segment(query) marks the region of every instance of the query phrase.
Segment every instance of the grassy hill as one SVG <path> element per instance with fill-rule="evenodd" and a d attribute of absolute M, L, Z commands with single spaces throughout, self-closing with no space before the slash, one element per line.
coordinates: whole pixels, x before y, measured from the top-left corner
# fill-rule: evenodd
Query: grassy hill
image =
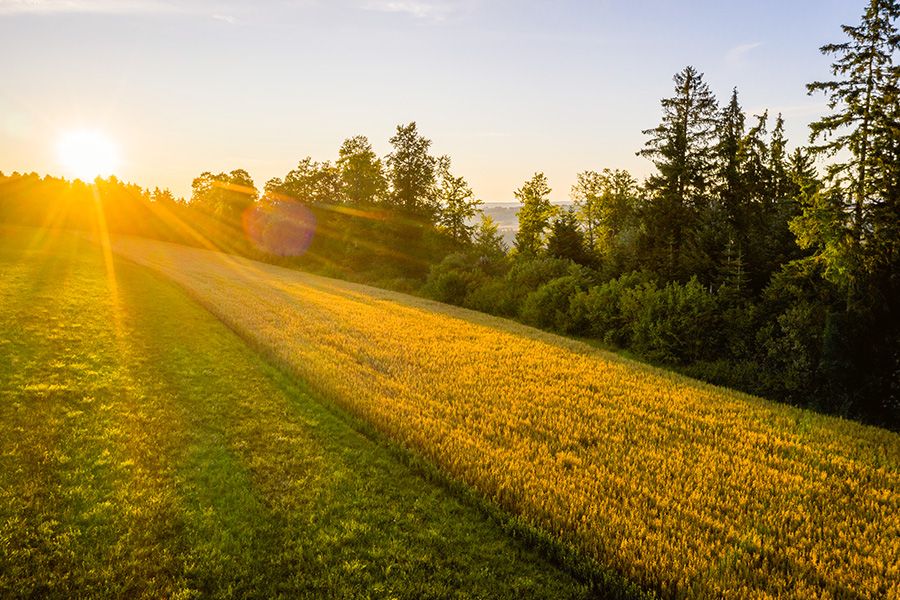
<path fill-rule="evenodd" d="M 278 268 L 222 254 L 125 237 L 114 242 L 115 251 L 176 281 L 243 337 L 293 371 L 319 392 L 392 440 L 549 537 L 644 587 L 670 597 L 881 597 L 896 594 L 900 583 L 897 560 L 900 520 L 900 435 L 800 410 L 710 386 L 507 321 L 398 294 Z"/>
<path fill-rule="evenodd" d="M 98 247 L 75 235 L 0 228 L 0 597 L 244 597 L 377 598 L 586 597 L 591 590 L 548 562 L 533 547 L 511 537 L 496 522 L 355 429 L 346 418 L 313 399 L 305 386 L 264 362 L 247 344 L 174 286 L 146 269 L 103 254 Z"/>

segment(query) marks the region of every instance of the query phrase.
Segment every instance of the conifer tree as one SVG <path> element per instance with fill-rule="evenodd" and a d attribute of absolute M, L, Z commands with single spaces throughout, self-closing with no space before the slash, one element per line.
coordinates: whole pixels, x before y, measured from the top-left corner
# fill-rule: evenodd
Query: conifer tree
<path fill-rule="evenodd" d="M 814 196 L 805 198 L 804 212 L 794 225 L 803 243 L 816 249 L 816 257 L 825 263 L 827 276 L 847 291 L 847 308 L 864 296 L 864 280 L 871 274 L 880 253 L 879 248 L 889 247 L 900 251 L 900 243 L 891 237 L 900 207 L 895 202 L 896 161 L 892 159 L 898 136 L 896 104 L 897 68 L 893 61 L 900 48 L 897 20 L 900 16 L 900 2 L 896 0 L 869 0 L 859 25 L 842 27 L 848 41 L 822 46 L 822 52 L 836 57 L 831 69 L 836 79 L 807 85 L 810 93 L 821 92 L 826 95 L 831 113 L 810 125 L 813 153 L 834 158 L 827 172 L 826 187 Z"/>
<path fill-rule="evenodd" d="M 771 192 L 776 199 L 781 200 L 790 197 L 790 180 L 788 169 L 787 142 L 784 131 L 784 118 L 779 112 L 772 132 L 768 155 L 769 159 L 768 168 L 771 175 Z"/>
<path fill-rule="evenodd" d="M 579 226 L 579 221 L 573 209 L 561 211 L 552 221 L 547 244 L 547 251 L 550 256 L 567 259 L 580 264 L 588 264 L 590 260 L 585 250 L 585 244 L 584 235 Z"/>
<path fill-rule="evenodd" d="M 507 248 L 499 231 L 499 227 L 495 220 L 482 212 L 480 221 L 473 235 L 473 246 L 478 255 L 479 260 L 484 263 L 495 263 L 501 260 L 506 254 Z"/>
<path fill-rule="evenodd" d="M 734 88 L 728 105 L 722 110 L 719 125 L 719 133 L 716 148 L 716 156 L 719 166 L 719 186 L 718 197 L 723 209 L 733 228 L 738 228 L 739 208 L 747 191 L 743 188 L 744 180 L 743 166 L 741 159 L 741 152 L 744 141 L 746 117 L 738 101 L 738 88 Z"/>
<path fill-rule="evenodd" d="M 814 153 L 830 158 L 824 186 L 802 196 L 802 214 L 791 223 L 800 244 L 814 252 L 810 260 L 823 266 L 825 277 L 836 285 L 844 299 L 841 306 L 831 307 L 823 334 L 823 358 L 820 368 L 832 397 L 845 399 L 856 409 L 883 422 L 900 421 L 900 351 L 900 241 L 897 152 L 900 141 L 900 127 L 897 123 L 898 67 L 894 62 L 900 53 L 899 0 L 869 0 L 858 26 L 842 26 L 848 41 L 821 47 L 823 53 L 836 56 L 831 68 L 836 79 L 808 84 L 808 91 L 825 93 L 831 113 L 810 125 Z"/>
<path fill-rule="evenodd" d="M 645 235 L 644 242 L 650 266 L 670 278 L 685 279 L 694 271 L 695 263 L 702 260 L 695 252 L 699 215 L 709 207 L 710 187 L 714 177 L 714 143 L 718 122 L 718 107 L 714 96 L 700 73 L 689 66 L 674 76 L 675 96 L 662 100 L 663 118 L 659 126 L 642 132 L 650 138 L 638 154 L 652 160 L 658 171 L 647 180 L 648 204 L 644 216 Z"/>

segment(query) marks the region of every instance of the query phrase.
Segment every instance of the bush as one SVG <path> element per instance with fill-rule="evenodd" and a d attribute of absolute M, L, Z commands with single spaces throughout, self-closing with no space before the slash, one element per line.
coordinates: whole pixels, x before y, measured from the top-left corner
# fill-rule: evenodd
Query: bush
<path fill-rule="evenodd" d="M 680 364 L 686 364 L 715 356 L 720 345 L 718 305 L 716 297 L 705 289 L 695 277 L 683 285 L 673 281 L 660 290 L 655 284 L 647 283 L 625 291 L 621 299 L 622 317 L 631 324 L 631 345 L 635 351 L 651 359 Z"/>
<path fill-rule="evenodd" d="M 424 295 L 439 301 L 463 306 L 465 300 L 471 289 L 475 288 L 481 281 L 483 277 L 478 269 L 465 254 L 450 254 L 439 263 L 432 266 L 425 283 L 419 291 Z"/>
<path fill-rule="evenodd" d="M 547 257 L 519 257 L 513 264 L 506 277 L 510 287 L 520 291 L 522 297 L 535 290 L 542 285 L 556 278 L 566 275 L 574 264 L 569 260 Z"/>
<path fill-rule="evenodd" d="M 488 279 L 470 290 L 462 305 L 467 308 L 499 316 L 512 317 L 516 315 L 518 308 L 518 299 L 509 286 L 505 279 Z"/>
<path fill-rule="evenodd" d="M 534 326 L 553 330 L 565 334 L 581 333 L 580 324 L 574 321 L 570 315 L 570 302 L 589 285 L 589 281 L 583 269 L 573 266 L 568 275 L 551 280 L 526 296 L 521 306 L 519 315 L 523 322 Z"/>
<path fill-rule="evenodd" d="M 817 372 L 823 344 L 822 333 L 825 327 L 826 312 L 822 307 L 809 302 L 801 301 L 786 310 L 777 317 L 775 326 L 761 330 L 758 339 L 765 353 L 764 361 L 768 370 L 779 374 L 778 380 L 779 388 L 773 391 L 776 395 L 796 404 L 805 405 L 813 398 L 818 387 L 817 380 Z"/>
<path fill-rule="evenodd" d="M 508 317 L 517 317 L 526 297 L 543 285 L 554 279 L 568 275 L 571 268 L 580 269 L 570 261 L 546 257 L 529 257 L 519 256 L 503 278 L 484 278 L 469 288 L 469 292 L 463 303 L 468 308 Z"/>
<path fill-rule="evenodd" d="M 589 289 L 578 291 L 571 300 L 569 308 L 569 317 L 575 331 L 580 331 L 585 335 L 607 343 L 622 346 L 626 345 L 630 337 L 630 325 L 622 316 L 620 302 L 624 291 L 638 286 L 649 281 L 649 275 L 638 272 L 632 272 Z"/>

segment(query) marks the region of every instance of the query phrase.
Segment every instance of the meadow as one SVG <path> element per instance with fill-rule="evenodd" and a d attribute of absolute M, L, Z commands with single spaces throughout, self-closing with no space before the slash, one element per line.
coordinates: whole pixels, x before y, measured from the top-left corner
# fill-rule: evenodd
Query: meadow
<path fill-rule="evenodd" d="M 323 395 L 411 453 L 435 465 L 452 480 L 477 490 L 483 498 L 591 561 L 665 597 L 897 598 L 900 590 L 900 437 L 895 433 L 778 404 L 704 384 L 501 319 L 395 293 L 288 270 L 222 254 L 134 238 L 118 238 L 113 245 L 115 252 L 173 279 L 236 332 Z"/>
<path fill-rule="evenodd" d="M 442 598 L 583 598 L 594 592 L 519 538 L 514 540 L 498 522 L 389 448 L 363 434 L 348 415 L 319 401 L 305 385 L 274 367 L 180 289 L 145 269 L 115 258 L 80 236 L 29 229 L 0 229 L 0 597 L 65 598 L 79 597 Z"/>

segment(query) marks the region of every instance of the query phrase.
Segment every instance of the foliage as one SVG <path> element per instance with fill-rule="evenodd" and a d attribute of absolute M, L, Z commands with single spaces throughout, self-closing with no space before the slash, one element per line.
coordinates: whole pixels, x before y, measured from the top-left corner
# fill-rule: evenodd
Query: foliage
<path fill-rule="evenodd" d="M 390 201 L 392 205 L 398 207 L 407 215 L 413 217 L 428 218 L 435 213 L 434 192 L 439 165 L 439 161 L 428 153 L 432 142 L 419 133 L 415 121 L 405 125 L 399 125 L 394 136 L 390 140 L 393 150 L 388 156 L 385 163 L 391 190 Z"/>
<path fill-rule="evenodd" d="M 310 157 L 306 157 L 282 179 L 276 178 L 267 182 L 265 186 L 266 197 L 272 201 L 287 199 L 299 202 L 306 205 L 339 204 L 343 198 L 342 182 L 340 169 L 329 161 L 321 162 L 315 161 Z"/>
<path fill-rule="evenodd" d="M 644 284 L 649 284 L 653 281 L 646 273 L 632 272 L 579 292 L 570 300 L 570 317 L 576 330 L 594 339 L 619 346 L 627 346 L 630 339 L 631 324 L 623 313 L 621 303 L 626 291 Z"/>
<path fill-rule="evenodd" d="M 585 245 L 584 236 L 580 228 L 577 216 L 573 210 L 561 210 L 550 224 L 550 233 L 548 237 L 546 250 L 548 255 L 557 258 L 569 260 L 579 264 L 586 265 L 593 262 L 592 257 Z"/>
<path fill-rule="evenodd" d="M 550 225 L 550 220 L 556 213 L 556 207 L 551 204 L 549 197 L 551 190 L 546 176 L 542 173 L 535 173 L 534 177 L 527 181 L 513 194 L 522 205 L 517 215 L 519 227 L 515 239 L 515 249 L 519 254 L 532 255 L 537 253 L 544 247 L 546 240 L 546 232 Z"/>
<path fill-rule="evenodd" d="M 374 152 L 368 139 L 364 136 L 355 136 L 345 140 L 339 150 L 339 156 L 336 163 L 342 186 L 342 195 L 348 204 L 360 207 L 373 205 L 383 200 L 387 191 L 387 181 L 385 177 L 382 162 Z"/>
<path fill-rule="evenodd" d="M 470 186 L 462 176 L 454 176 L 450 171 L 450 160 L 446 159 L 441 162 L 439 171 L 440 175 L 440 183 L 436 191 L 438 216 L 437 221 L 438 225 L 444 228 L 453 240 L 458 243 L 470 243 L 477 226 L 471 222 L 478 212 L 483 202 L 476 198 Z"/>
<path fill-rule="evenodd" d="M 586 247 L 589 252 L 610 261 L 615 250 L 617 239 L 630 227 L 634 224 L 637 214 L 639 187 L 632 175 L 626 171 L 603 169 L 602 172 L 586 171 L 578 174 L 576 183 L 570 193 L 580 222 L 585 232 Z"/>
<path fill-rule="evenodd" d="M 480 221 L 473 235 L 473 249 L 482 267 L 492 274 L 497 274 L 498 268 L 501 269 L 505 261 L 507 249 L 494 219 L 482 213 Z"/>
<path fill-rule="evenodd" d="M 575 333 L 577 328 L 570 316 L 570 303 L 577 294 L 587 288 L 591 283 L 588 272 L 573 263 L 568 270 L 567 274 L 548 281 L 526 296 L 522 302 L 519 315 L 523 322 L 539 327 L 563 333 Z"/>
<path fill-rule="evenodd" d="M 626 290 L 620 300 L 623 319 L 630 324 L 629 345 L 641 354 L 655 360 L 671 363 L 691 363 L 717 354 L 720 313 L 716 297 L 703 287 L 694 277 L 685 284 L 670 282 L 661 289 L 650 283 Z"/>
<path fill-rule="evenodd" d="M 242 169 L 236 169 L 228 173 L 217 173 L 205 172 L 193 180 L 192 187 L 191 203 L 199 209 L 211 214 L 227 223 L 238 223 L 244 211 L 255 203 L 258 196 L 258 192 L 249 173 Z"/>
<path fill-rule="evenodd" d="M 453 304 L 462 305 L 470 291 L 480 283 L 478 270 L 466 254 L 454 254 L 446 257 L 442 262 L 432 266 L 427 279 L 420 291 L 424 294 L 439 301 Z"/>

